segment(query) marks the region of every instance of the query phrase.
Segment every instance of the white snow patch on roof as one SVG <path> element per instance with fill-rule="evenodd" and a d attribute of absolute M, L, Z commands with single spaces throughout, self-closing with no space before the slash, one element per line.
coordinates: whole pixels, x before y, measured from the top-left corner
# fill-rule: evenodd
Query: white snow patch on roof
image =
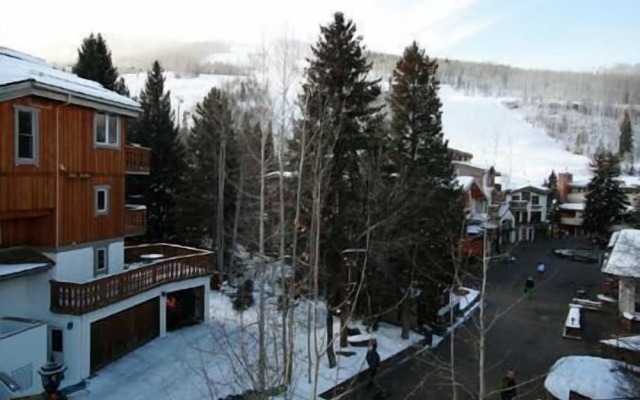
<path fill-rule="evenodd" d="M 48 264 L 44 263 L 26 263 L 24 264 L 0 264 L 0 276 L 7 276 L 20 273 L 29 271 L 48 266 Z"/>
<path fill-rule="evenodd" d="M 584 211 L 585 207 L 585 203 L 564 203 L 559 206 L 559 208 L 563 210 L 578 211 Z"/>
<path fill-rule="evenodd" d="M 602 340 L 600 342 L 604 344 L 612 347 L 624 349 L 634 351 L 640 351 L 640 335 L 635 336 L 631 336 L 615 338 Z"/>
<path fill-rule="evenodd" d="M 622 186 L 627 186 L 631 187 L 636 186 L 640 186 L 640 177 L 636 176 L 620 176 L 614 179 L 618 180 L 617 181 L 621 182 Z"/>
<path fill-rule="evenodd" d="M 602 270 L 605 273 L 618 276 L 640 278 L 640 230 L 632 229 L 625 229 L 620 231 L 617 236 L 612 250 Z"/>
<path fill-rule="evenodd" d="M 139 104 L 135 101 L 126 97 L 104 88 L 99 83 L 81 78 L 73 74 L 59 70 L 47 64 L 44 60 L 18 52 L 13 50 L 0 47 L 0 86 L 12 84 L 27 81 L 33 81 L 58 88 L 68 92 L 76 93 L 116 103 L 130 107 L 139 107 Z"/>
<path fill-rule="evenodd" d="M 608 399 L 625 396 L 625 387 L 619 369 L 623 364 L 615 360 L 586 356 L 571 356 L 561 358 L 554 364 L 545 380 L 545 388 L 554 396 L 560 400 L 568 400 L 570 390 L 575 391 L 585 396 L 595 399 Z"/>
<path fill-rule="evenodd" d="M 474 178 L 470 176 L 459 176 L 454 179 L 454 182 L 459 186 L 465 191 L 468 191 L 471 187 L 474 181 Z"/>

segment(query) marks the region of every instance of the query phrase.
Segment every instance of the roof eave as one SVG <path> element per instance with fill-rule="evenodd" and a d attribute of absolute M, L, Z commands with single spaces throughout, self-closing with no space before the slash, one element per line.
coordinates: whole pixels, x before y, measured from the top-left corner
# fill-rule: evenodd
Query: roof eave
<path fill-rule="evenodd" d="M 49 264 L 27 270 L 5 275 L 0 275 L 0 281 L 5 281 L 15 279 L 22 277 L 31 275 L 47 271 L 53 267 L 53 264 Z"/>
<path fill-rule="evenodd" d="M 0 101 L 5 101 L 20 97 L 31 96 L 36 96 L 64 102 L 68 101 L 73 104 L 132 117 L 138 117 L 142 110 L 139 106 L 134 106 L 116 102 L 61 88 L 54 86 L 41 83 L 31 79 L 0 86 Z"/>

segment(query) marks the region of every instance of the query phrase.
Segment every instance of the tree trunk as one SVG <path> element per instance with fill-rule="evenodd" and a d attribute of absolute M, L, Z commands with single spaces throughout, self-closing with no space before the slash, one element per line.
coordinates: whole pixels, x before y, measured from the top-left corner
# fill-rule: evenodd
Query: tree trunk
<path fill-rule="evenodd" d="M 226 139 L 225 134 L 223 134 L 219 151 L 218 170 L 218 193 L 216 217 L 217 221 L 216 233 L 217 267 L 221 274 L 225 273 L 224 256 L 224 192 L 226 168 L 225 169 L 226 161 Z"/>
<path fill-rule="evenodd" d="M 329 364 L 329 368 L 335 368 L 337 365 L 336 356 L 334 350 L 333 340 L 334 336 L 333 321 L 333 316 L 329 308 L 329 305 L 327 305 L 326 323 L 327 341 L 327 356 Z"/>
<path fill-rule="evenodd" d="M 240 172 L 238 185 L 238 189 L 236 199 L 234 220 L 232 238 L 232 245 L 231 247 L 232 251 L 235 251 L 237 243 L 238 232 L 239 228 L 239 221 L 241 213 L 242 195 L 244 188 L 244 165 L 243 158 L 241 158 Z"/>

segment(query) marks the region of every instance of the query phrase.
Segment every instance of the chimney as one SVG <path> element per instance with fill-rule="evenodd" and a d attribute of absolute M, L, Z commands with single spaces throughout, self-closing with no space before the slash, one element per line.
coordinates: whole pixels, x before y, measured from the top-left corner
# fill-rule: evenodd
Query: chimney
<path fill-rule="evenodd" d="M 558 173 L 557 187 L 558 187 L 558 203 L 564 203 L 567 201 L 567 197 L 570 191 L 570 186 L 573 177 L 571 173 L 568 172 Z"/>

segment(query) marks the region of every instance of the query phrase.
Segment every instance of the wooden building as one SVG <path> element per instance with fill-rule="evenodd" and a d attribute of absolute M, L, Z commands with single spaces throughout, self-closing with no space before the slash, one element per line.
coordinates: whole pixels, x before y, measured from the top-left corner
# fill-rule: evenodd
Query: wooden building
<path fill-rule="evenodd" d="M 193 318 L 206 319 L 207 282 L 214 267 L 214 256 L 208 251 L 165 244 L 153 244 L 124 248 L 125 237 L 144 234 L 146 227 L 146 207 L 125 204 L 125 177 L 130 174 L 149 175 L 150 149 L 127 144 L 125 119 L 138 117 L 140 110 L 137 102 L 105 89 L 101 85 L 55 69 L 42 60 L 0 47 L 0 296 L 0 320 L 13 321 L 17 318 L 47 324 L 46 336 L 42 338 L 47 354 L 34 356 L 17 365 L 14 360 L 27 353 L 24 348 L 14 347 L 15 357 L 0 357 L 0 372 L 18 379 L 19 390 L 15 396 L 40 391 L 36 360 L 55 356 L 68 367 L 66 378 L 68 383 L 75 383 L 125 353 L 166 332 L 167 320 L 166 297 L 177 298 L 193 304 Z M 24 330 L 10 335 L 31 334 L 37 330 Z M 0 348 L 4 339 L 0 328 Z"/>

